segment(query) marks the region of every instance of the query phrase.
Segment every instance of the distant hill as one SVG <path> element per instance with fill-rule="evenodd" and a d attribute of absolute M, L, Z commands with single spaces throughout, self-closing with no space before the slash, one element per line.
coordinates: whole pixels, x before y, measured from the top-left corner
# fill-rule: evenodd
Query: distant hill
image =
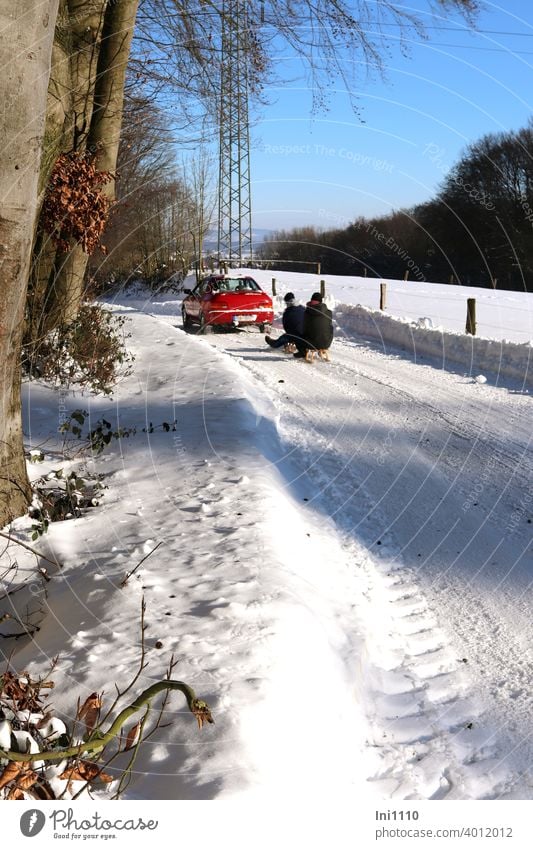
<path fill-rule="evenodd" d="M 262 243 L 266 237 L 272 234 L 274 230 L 270 228 L 252 228 L 252 243 L 254 248 Z M 208 253 L 209 252 L 216 251 L 218 247 L 217 233 L 212 231 L 204 241 L 204 252 Z"/>

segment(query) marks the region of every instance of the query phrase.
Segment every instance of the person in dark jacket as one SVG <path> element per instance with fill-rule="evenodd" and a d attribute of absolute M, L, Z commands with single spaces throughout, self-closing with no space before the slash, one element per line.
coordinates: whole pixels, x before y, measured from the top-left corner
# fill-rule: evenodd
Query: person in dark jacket
<path fill-rule="evenodd" d="M 265 340 L 270 347 L 275 348 L 279 348 L 289 344 L 297 344 L 302 341 L 305 309 L 302 305 L 296 305 L 294 293 L 290 292 L 285 295 L 284 299 L 286 306 L 282 318 L 284 334 L 277 339 L 272 339 L 269 335 L 265 336 Z"/>
<path fill-rule="evenodd" d="M 330 349 L 333 338 L 333 328 L 332 313 L 323 302 L 322 295 L 318 292 L 314 292 L 304 311 L 304 317 L 302 338 L 295 343 L 298 349 L 293 357 L 300 358 L 305 357 L 308 350 L 314 350 L 318 351 Z"/>

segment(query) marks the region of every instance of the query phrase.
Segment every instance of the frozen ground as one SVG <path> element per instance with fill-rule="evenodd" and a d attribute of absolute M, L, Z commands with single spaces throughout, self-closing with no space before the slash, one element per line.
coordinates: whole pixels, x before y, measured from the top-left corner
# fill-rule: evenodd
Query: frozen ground
<path fill-rule="evenodd" d="M 531 398 L 522 380 L 491 371 L 478 383 L 469 362 L 444 370 L 440 361 L 339 331 L 330 364 L 297 362 L 267 348 L 257 331 L 198 336 L 182 332 L 178 300 L 122 297 L 113 306 L 131 317 L 136 374 L 121 383 L 113 401 L 58 395 L 34 383 L 26 392 L 27 434 L 34 446 L 47 439 L 45 469 L 56 467 L 58 405 L 90 409 L 93 422 L 103 415 L 125 426 L 176 421 L 176 431 L 142 434 L 112 445 L 90 465 L 109 485 L 101 506 L 76 519 L 52 525 L 45 546 L 64 565 L 47 584 L 40 631 L 32 644 L 15 646 L 14 664 L 41 669 L 58 652 L 57 706 L 68 715 L 74 698 L 128 681 L 139 655 L 138 613 L 142 594 L 146 598 L 148 666 L 138 687 L 160 678 L 171 651 L 180 660 L 175 673 L 211 703 L 217 723 L 198 733 L 176 695 L 171 702 L 168 727 L 145 745 L 129 795 L 141 798 L 321 798 L 447 799 L 532 798 L 531 597 Z M 122 577 L 161 541 L 161 545 L 122 590 Z M 279 288 L 297 290 L 295 274 Z"/>

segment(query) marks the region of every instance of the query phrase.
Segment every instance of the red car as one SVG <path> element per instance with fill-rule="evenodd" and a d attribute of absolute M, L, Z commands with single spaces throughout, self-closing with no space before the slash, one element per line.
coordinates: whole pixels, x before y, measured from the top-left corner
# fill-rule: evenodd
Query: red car
<path fill-rule="evenodd" d="M 201 280 L 193 290 L 184 289 L 185 297 L 182 303 L 183 328 L 189 328 L 195 323 L 200 324 L 200 332 L 212 326 L 239 327 L 249 325 L 257 325 L 261 332 L 268 332 L 274 317 L 272 301 L 253 278 L 246 276 L 212 275 Z"/>

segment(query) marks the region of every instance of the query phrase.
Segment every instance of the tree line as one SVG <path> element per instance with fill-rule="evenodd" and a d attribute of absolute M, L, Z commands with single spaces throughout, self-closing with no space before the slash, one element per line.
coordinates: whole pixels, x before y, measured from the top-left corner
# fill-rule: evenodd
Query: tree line
<path fill-rule="evenodd" d="M 517 131 L 488 134 L 469 146 L 444 179 L 436 197 L 415 207 L 372 218 L 359 217 L 346 227 L 323 229 L 308 226 L 275 232 L 267 238 L 261 248 L 262 257 L 282 263 L 282 259 L 320 262 L 324 273 L 403 279 L 407 273 L 409 279 L 533 292 L 533 120 L 527 126 Z M 436 145 L 429 145 L 425 153 L 439 165 L 440 152 Z"/>

